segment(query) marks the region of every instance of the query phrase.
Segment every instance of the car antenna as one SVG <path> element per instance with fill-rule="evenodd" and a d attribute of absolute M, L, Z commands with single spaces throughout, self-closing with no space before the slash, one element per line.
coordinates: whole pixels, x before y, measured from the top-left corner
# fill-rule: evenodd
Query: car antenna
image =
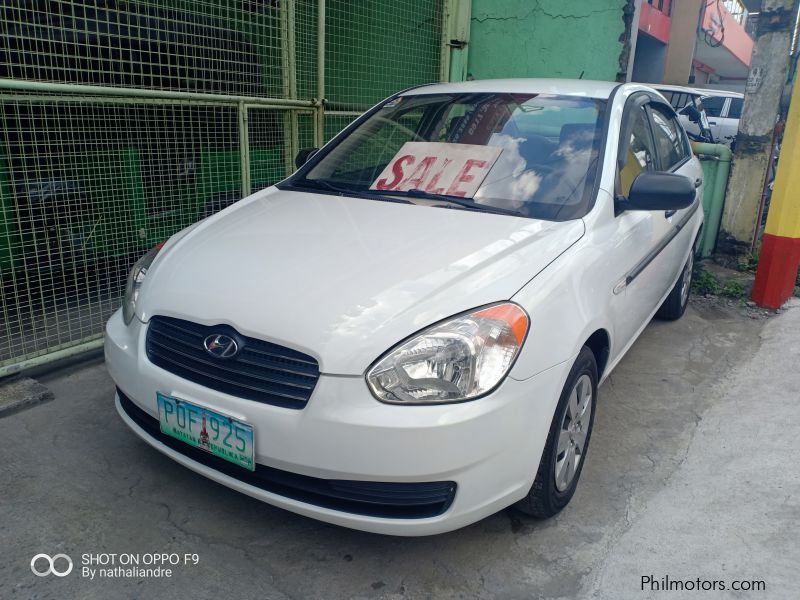
<path fill-rule="evenodd" d="M 581 80 L 583 78 L 585 71 L 586 70 L 582 70 L 582 71 L 578 79 Z"/>

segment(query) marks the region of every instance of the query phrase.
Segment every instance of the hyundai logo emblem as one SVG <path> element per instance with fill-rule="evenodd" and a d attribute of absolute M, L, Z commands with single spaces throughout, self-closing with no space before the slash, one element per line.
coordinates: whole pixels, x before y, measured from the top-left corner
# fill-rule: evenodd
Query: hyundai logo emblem
<path fill-rule="evenodd" d="M 239 351 L 239 346 L 235 339 L 227 335 L 221 334 L 212 334 L 205 338 L 204 343 L 205 350 L 212 356 L 216 358 L 229 358 L 235 356 Z"/>

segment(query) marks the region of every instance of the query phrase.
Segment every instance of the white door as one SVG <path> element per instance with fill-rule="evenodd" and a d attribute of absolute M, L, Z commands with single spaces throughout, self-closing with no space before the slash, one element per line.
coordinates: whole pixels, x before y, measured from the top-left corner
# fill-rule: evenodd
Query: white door
<path fill-rule="evenodd" d="M 716 142 L 730 145 L 731 140 L 725 138 L 725 134 L 723 126 L 724 117 L 728 103 L 728 98 L 724 96 L 708 96 L 702 98 L 702 104 L 708 117 L 709 127 Z"/>
<path fill-rule="evenodd" d="M 703 183 L 703 172 L 698 160 L 694 158 L 687 138 L 673 112 L 665 105 L 651 103 L 648 110 L 652 125 L 659 170 L 683 175 L 695 184 L 697 200 L 694 205 L 680 210 L 663 212 L 669 227 L 670 240 L 664 248 L 665 260 L 665 280 L 661 294 L 665 295 L 672 287 L 682 271 L 688 255 L 689 248 L 693 242 L 690 229 L 685 227 L 694 211 L 702 209 L 699 205 L 702 199 Z"/>
<path fill-rule="evenodd" d="M 741 115 L 743 104 L 743 98 L 731 97 L 726 103 L 723 115 L 717 119 L 717 125 L 719 132 L 719 143 L 723 143 L 729 146 L 738 133 L 739 121 Z"/>
<path fill-rule="evenodd" d="M 624 348 L 642 327 L 656 308 L 663 294 L 671 268 L 666 253 L 657 251 L 658 246 L 669 233 L 670 225 L 663 211 L 624 211 L 615 218 L 619 240 L 612 258 L 622 267 L 620 279 L 614 290 L 615 295 L 624 293 L 625 315 L 614 325 L 619 348 Z M 627 196 L 633 181 L 641 172 L 658 168 L 658 158 L 646 105 L 640 105 L 625 109 L 632 122 L 631 134 L 627 144 L 625 164 L 619 171 L 619 184 L 618 195 Z"/>

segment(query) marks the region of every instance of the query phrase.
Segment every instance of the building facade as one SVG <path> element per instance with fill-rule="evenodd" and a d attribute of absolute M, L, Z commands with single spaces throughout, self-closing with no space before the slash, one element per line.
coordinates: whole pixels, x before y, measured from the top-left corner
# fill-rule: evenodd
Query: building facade
<path fill-rule="evenodd" d="M 716 88 L 743 92 L 748 74 L 754 45 L 753 34 L 757 21 L 757 13 L 751 13 L 743 0 L 642 0 L 639 12 L 633 66 L 630 74 L 631 80 L 649 83 L 662 83 L 707 88 Z"/>

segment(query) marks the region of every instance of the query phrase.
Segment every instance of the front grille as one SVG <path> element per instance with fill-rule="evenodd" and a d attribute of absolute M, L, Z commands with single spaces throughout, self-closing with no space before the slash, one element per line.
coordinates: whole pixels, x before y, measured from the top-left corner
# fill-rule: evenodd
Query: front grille
<path fill-rule="evenodd" d="M 451 506 L 458 485 L 451 481 L 408 483 L 347 480 L 333 480 L 310 477 L 257 464 L 253 472 L 162 433 L 158 421 L 136 405 L 117 388 L 121 407 L 134 422 L 151 437 L 192 460 L 238 480 L 271 493 L 302 502 L 338 511 L 373 517 L 409 519 L 428 518 L 442 514 Z"/>
<path fill-rule="evenodd" d="M 176 375 L 209 388 L 241 398 L 294 409 L 304 408 L 313 391 L 319 376 L 319 367 L 317 361 L 309 355 L 272 343 L 240 335 L 234 328 L 226 325 L 208 326 L 170 317 L 154 316 L 150 320 L 147 332 L 146 349 L 148 359 L 154 364 Z M 240 347 L 237 356 L 222 359 L 211 356 L 204 348 L 204 339 L 213 334 L 222 334 L 234 338 Z"/>

